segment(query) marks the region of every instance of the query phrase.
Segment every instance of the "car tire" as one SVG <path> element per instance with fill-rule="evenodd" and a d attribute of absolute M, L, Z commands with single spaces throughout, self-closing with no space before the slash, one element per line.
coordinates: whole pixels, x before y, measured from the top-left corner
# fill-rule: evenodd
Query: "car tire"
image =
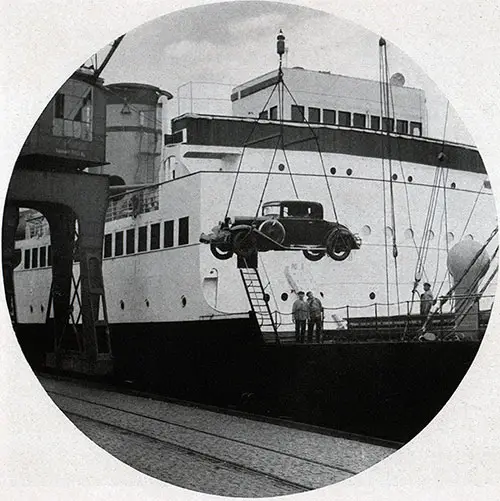
<path fill-rule="evenodd" d="M 244 258 L 249 258 L 257 249 L 256 243 L 256 239 L 255 235 L 251 229 L 243 229 L 236 231 L 233 235 L 232 239 L 233 245 L 233 249 L 236 254 Z"/>
<path fill-rule="evenodd" d="M 262 233 L 277 243 L 281 245 L 284 240 L 286 235 L 285 227 L 276 219 L 268 219 L 261 224 L 258 229 Z"/>
<path fill-rule="evenodd" d="M 232 249 L 225 251 L 221 249 L 215 244 L 210 244 L 210 249 L 213 256 L 220 260 L 225 260 L 230 259 L 233 255 L 234 253 Z"/>
<path fill-rule="evenodd" d="M 326 253 L 324 250 L 317 251 L 307 250 L 303 250 L 303 254 L 306 258 L 307 259 L 311 261 L 318 261 L 324 257 Z"/>
<path fill-rule="evenodd" d="M 333 260 L 338 261 L 344 261 L 350 255 L 353 245 L 352 238 L 351 234 L 344 230 L 337 228 L 332 231 L 328 236 L 326 242 L 326 252 Z"/>

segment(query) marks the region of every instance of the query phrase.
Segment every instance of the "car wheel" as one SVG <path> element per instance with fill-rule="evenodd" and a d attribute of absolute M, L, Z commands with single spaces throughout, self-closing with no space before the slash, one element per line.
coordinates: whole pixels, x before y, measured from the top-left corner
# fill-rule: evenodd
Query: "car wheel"
<path fill-rule="evenodd" d="M 244 258 L 250 257 L 257 249 L 256 243 L 256 239 L 255 235 L 251 229 L 249 230 L 244 229 L 238 231 L 233 234 L 233 249 L 235 253 Z"/>
<path fill-rule="evenodd" d="M 259 231 L 274 241 L 280 244 L 284 241 L 286 233 L 284 227 L 278 220 L 274 219 L 268 219 L 262 223 L 259 227 Z"/>
<path fill-rule="evenodd" d="M 335 229 L 328 235 L 326 243 L 326 251 L 329 256 L 333 259 L 337 261 L 342 261 L 346 259 L 350 255 L 352 248 L 352 236 L 347 232 L 343 230 L 339 229 Z"/>
<path fill-rule="evenodd" d="M 308 260 L 313 261 L 318 261 L 324 257 L 326 252 L 322 250 L 318 251 L 307 250 L 303 250 L 303 254 Z"/>
<path fill-rule="evenodd" d="M 221 260 L 225 260 L 230 259 L 233 255 L 233 250 L 231 249 L 227 250 L 223 250 L 219 248 L 216 244 L 210 244 L 210 248 L 211 252 L 217 259 Z"/>

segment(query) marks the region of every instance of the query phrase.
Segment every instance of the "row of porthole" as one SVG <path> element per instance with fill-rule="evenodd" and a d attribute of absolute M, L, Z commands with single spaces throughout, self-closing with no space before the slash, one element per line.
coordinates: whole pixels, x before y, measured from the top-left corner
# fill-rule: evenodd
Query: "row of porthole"
<path fill-rule="evenodd" d="M 371 227 L 367 225 L 362 227 L 360 232 L 362 237 L 367 237 L 371 235 L 372 231 Z M 414 239 L 414 232 L 411 228 L 407 228 L 404 232 L 405 239 Z M 446 236 L 448 243 L 453 242 L 455 238 L 454 232 L 448 232 Z M 385 230 L 388 237 L 392 238 L 393 234 L 393 227 L 387 226 Z M 432 241 L 435 237 L 435 233 L 431 230 L 428 230 L 428 239 Z M 468 234 L 463 239 L 474 240 L 474 236 L 472 234 Z"/>
<path fill-rule="evenodd" d="M 182 296 L 181 297 L 181 305 L 183 308 L 186 307 L 187 303 L 187 299 L 184 295 Z M 125 302 L 122 300 L 120 300 L 119 304 L 121 309 L 124 310 L 125 308 Z M 150 308 L 150 303 L 148 299 L 146 299 L 145 302 L 146 307 Z"/>
<path fill-rule="evenodd" d="M 337 169 L 335 167 L 331 167 L 333 168 L 330 168 L 330 172 L 333 176 L 337 173 Z M 286 165 L 282 164 L 278 164 L 278 170 L 283 171 L 284 171 Z M 345 171 L 348 176 L 352 176 L 353 170 L 349 168 Z M 451 190 L 456 188 L 456 184 L 457 183 L 453 182 L 450 185 Z M 394 180 L 398 180 L 398 175 L 393 173 L 392 178 Z M 408 176 L 407 181 L 411 183 L 412 181 L 413 183 L 413 178 L 412 176 Z"/>

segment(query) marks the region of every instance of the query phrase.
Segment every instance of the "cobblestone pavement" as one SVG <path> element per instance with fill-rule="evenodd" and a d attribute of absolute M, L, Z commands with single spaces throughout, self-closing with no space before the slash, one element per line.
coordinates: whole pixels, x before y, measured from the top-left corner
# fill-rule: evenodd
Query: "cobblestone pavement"
<path fill-rule="evenodd" d="M 55 402 L 68 416 L 78 428 L 96 443 L 122 461 L 140 471 L 169 483 L 196 491 L 227 496 L 262 497 L 290 494 L 333 484 L 360 472 L 391 454 L 394 449 L 277 425 L 202 409 L 88 387 L 82 382 L 59 381 L 51 378 L 41 378 L 41 382 Z"/>

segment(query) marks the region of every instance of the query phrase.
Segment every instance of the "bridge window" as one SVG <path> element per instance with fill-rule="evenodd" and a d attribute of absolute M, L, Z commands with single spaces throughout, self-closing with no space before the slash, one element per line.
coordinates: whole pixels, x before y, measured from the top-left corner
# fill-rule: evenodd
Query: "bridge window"
<path fill-rule="evenodd" d="M 189 243 L 189 217 L 179 218 L 179 229 L 178 244 L 180 245 L 184 245 Z"/>
<path fill-rule="evenodd" d="M 370 128 L 373 130 L 380 130 L 380 117 L 378 116 L 373 116 L 372 114 L 371 119 Z"/>
<path fill-rule="evenodd" d="M 160 223 L 156 223 L 151 225 L 150 246 L 151 251 L 152 250 L 161 248 L 160 247 Z"/>
<path fill-rule="evenodd" d="M 274 106 L 269 109 L 270 113 L 269 118 L 272 120 L 277 120 L 278 118 L 278 111 L 277 106 Z"/>
<path fill-rule="evenodd" d="M 41 247 L 40 250 L 40 265 L 41 267 L 45 267 L 46 265 L 46 247 Z"/>
<path fill-rule="evenodd" d="M 365 128 L 366 126 L 366 114 L 354 113 L 353 116 L 353 126 L 359 128 Z"/>
<path fill-rule="evenodd" d="M 260 112 L 258 116 L 259 119 L 268 119 L 268 111 L 266 110 L 264 110 Z"/>
<path fill-rule="evenodd" d="M 349 112 L 343 111 L 339 111 L 338 114 L 338 124 L 342 126 L 351 126 L 351 113 Z"/>
<path fill-rule="evenodd" d="M 175 221 L 172 220 L 164 222 L 164 236 L 163 247 L 166 248 L 172 247 L 174 244 L 173 229 L 174 231 L 174 222 Z"/>
<path fill-rule="evenodd" d="M 51 245 L 48 245 L 47 250 L 47 265 L 50 266 L 52 265 L 52 258 L 51 249 Z"/>
<path fill-rule="evenodd" d="M 30 249 L 25 249 L 24 254 L 24 268 L 29 270 L 31 262 L 30 255 Z"/>
<path fill-rule="evenodd" d="M 123 231 L 122 231 L 115 233 L 115 256 L 119 256 L 123 255 Z"/>
<path fill-rule="evenodd" d="M 415 136 L 422 136 L 422 123 L 420 122 L 412 122 L 414 121 L 410 122 L 410 126 L 411 134 Z"/>
<path fill-rule="evenodd" d="M 131 228 L 133 229 L 128 229 L 126 232 L 126 254 L 129 255 L 134 253 L 135 251 L 135 228 Z"/>
<path fill-rule="evenodd" d="M 148 227 L 146 226 L 141 226 L 143 227 L 139 227 L 138 233 L 138 252 L 143 252 L 147 250 L 147 231 Z"/>
<path fill-rule="evenodd" d="M 38 267 L 38 248 L 34 248 L 33 250 L 32 248 L 32 265 L 31 263 L 32 268 L 34 268 Z"/>
<path fill-rule="evenodd" d="M 404 134 L 408 134 L 408 121 L 404 120 L 397 120 L 396 123 L 396 131 L 399 133 Z"/>
<path fill-rule="evenodd" d="M 291 120 L 294 121 L 299 122 L 303 122 L 305 117 L 304 116 L 304 106 L 295 105 L 291 105 Z"/>
<path fill-rule="evenodd" d="M 387 117 L 383 117 L 382 122 L 382 127 L 383 131 L 390 132 L 392 132 L 394 129 L 394 119 L 392 118 Z"/>
<path fill-rule="evenodd" d="M 310 123 L 320 123 L 320 110 L 319 108 L 311 107 L 309 108 L 308 109 L 309 117 L 308 119 Z"/>
<path fill-rule="evenodd" d="M 328 109 L 324 109 L 323 112 L 323 122 L 324 124 L 335 125 L 336 121 L 336 111 L 334 110 Z"/>
<path fill-rule="evenodd" d="M 111 257 L 112 253 L 112 235 L 110 234 L 106 234 L 104 240 L 104 258 Z"/>

